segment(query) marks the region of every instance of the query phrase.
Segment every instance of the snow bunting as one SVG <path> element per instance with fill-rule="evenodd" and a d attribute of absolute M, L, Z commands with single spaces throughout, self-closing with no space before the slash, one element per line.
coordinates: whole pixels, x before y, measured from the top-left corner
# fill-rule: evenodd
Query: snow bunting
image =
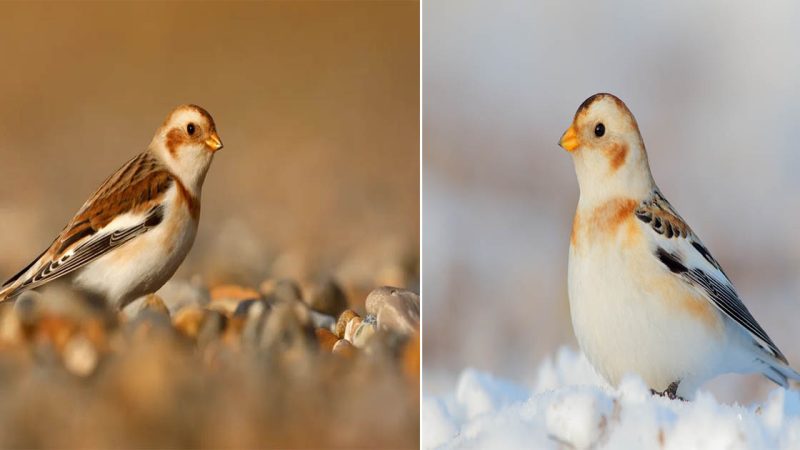
<path fill-rule="evenodd" d="M 572 154 L 580 192 L 570 240 L 568 287 L 571 317 L 576 338 L 589 361 L 607 381 L 616 385 L 626 373 L 639 374 L 654 392 L 671 398 L 689 396 L 705 381 L 725 372 L 760 373 L 781 386 L 788 387 L 788 379 L 800 380 L 800 375 L 789 366 L 785 357 L 743 304 L 720 265 L 661 193 L 652 177 L 645 148 L 636 120 L 623 102 L 611 94 L 597 94 L 583 102 L 558 144 Z"/>
<path fill-rule="evenodd" d="M 147 150 L 129 161 L 103 183 L 44 252 L 0 288 L 0 301 L 11 299 L 25 291 L 63 277 L 78 289 L 119 309 L 138 297 L 156 291 L 174 274 L 192 246 L 198 226 L 202 185 L 215 152 L 222 148 L 213 119 L 203 108 L 193 105 L 182 105 L 171 112 L 150 143 Z"/>

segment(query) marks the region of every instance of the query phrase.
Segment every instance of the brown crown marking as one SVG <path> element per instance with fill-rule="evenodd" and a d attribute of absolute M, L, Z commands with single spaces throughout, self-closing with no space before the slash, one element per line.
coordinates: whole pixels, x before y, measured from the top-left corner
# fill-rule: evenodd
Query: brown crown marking
<path fill-rule="evenodd" d="M 630 114 L 630 110 L 628 109 L 626 104 L 620 99 L 614 95 L 609 93 L 598 93 L 591 96 L 584 101 L 579 107 L 576 112 L 574 117 L 576 119 L 586 111 L 592 104 L 601 99 L 606 98 L 610 98 L 615 102 L 617 106 Z"/>

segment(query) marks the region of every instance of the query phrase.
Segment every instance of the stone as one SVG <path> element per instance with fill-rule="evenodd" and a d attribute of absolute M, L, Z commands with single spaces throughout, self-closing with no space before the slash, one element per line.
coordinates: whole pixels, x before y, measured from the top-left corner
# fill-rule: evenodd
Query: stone
<path fill-rule="evenodd" d="M 321 349 L 328 352 L 331 352 L 338 339 L 330 330 L 323 328 L 316 328 L 315 331 L 316 337 Z"/>
<path fill-rule="evenodd" d="M 202 324 L 205 318 L 207 311 L 197 306 L 185 306 L 175 313 L 172 322 L 174 327 L 185 336 L 196 340 Z"/>
<path fill-rule="evenodd" d="M 354 317 L 358 317 L 358 314 L 351 310 L 345 310 L 339 317 L 336 323 L 334 332 L 339 339 L 343 339 L 345 335 L 345 330 L 347 325 Z"/>
<path fill-rule="evenodd" d="M 257 291 L 253 289 L 231 284 L 224 284 L 213 287 L 210 291 L 211 301 L 214 302 L 224 300 L 232 299 L 237 301 L 237 303 L 246 300 L 255 300 L 261 298 L 261 294 Z"/>
<path fill-rule="evenodd" d="M 249 299 L 245 300 L 239 302 L 236 307 L 233 313 L 233 317 L 247 317 L 248 310 L 256 303 L 264 303 L 264 300 Z"/>
<path fill-rule="evenodd" d="M 42 295 L 38 292 L 29 290 L 21 293 L 13 303 L 14 311 L 22 324 L 33 325 L 39 317 L 42 308 L 40 304 L 42 300 Z"/>
<path fill-rule="evenodd" d="M 197 336 L 198 347 L 203 347 L 219 339 L 225 328 L 227 320 L 227 317 L 221 313 L 216 311 L 208 311 L 200 326 Z"/>
<path fill-rule="evenodd" d="M 138 343 L 147 341 L 153 338 L 160 338 L 166 336 L 173 336 L 176 332 L 172 325 L 168 315 L 148 309 L 144 309 L 134 316 L 132 320 L 124 322 L 123 332 L 133 346 Z"/>
<path fill-rule="evenodd" d="M 336 321 L 335 317 L 312 310 L 309 309 L 308 311 L 310 319 L 314 326 L 318 328 L 324 328 L 330 331 L 334 330 L 336 325 Z"/>
<path fill-rule="evenodd" d="M 23 343 L 24 337 L 22 327 L 22 323 L 17 312 L 14 307 L 14 303 L 9 302 L 0 304 L 0 345 L 5 346 L 15 346 Z"/>
<path fill-rule="evenodd" d="M 374 316 L 368 316 L 355 326 L 354 325 L 352 334 L 348 340 L 356 347 L 362 349 L 367 348 L 376 331 L 376 321 Z"/>
<path fill-rule="evenodd" d="M 89 339 L 81 335 L 76 335 L 67 342 L 64 348 L 62 356 L 64 365 L 68 371 L 76 375 L 83 377 L 87 376 L 93 373 L 98 364 L 99 359 L 99 355 L 97 350 Z"/>
<path fill-rule="evenodd" d="M 81 323 L 81 333 L 85 336 L 98 352 L 102 353 L 107 351 L 110 349 L 111 343 L 109 340 L 109 333 L 108 322 L 102 318 L 96 317 L 98 318 L 91 318 Z"/>
<path fill-rule="evenodd" d="M 366 309 L 368 314 L 374 315 L 377 319 L 377 328 L 387 330 L 404 335 L 413 334 L 419 330 L 420 316 L 420 300 L 418 295 L 408 290 L 385 286 L 373 290 L 366 299 Z"/>
<path fill-rule="evenodd" d="M 184 307 L 191 306 L 203 308 L 211 301 L 210 293 L 198 278 L 190 280 L 173 279 L 169 281 L 156 292 L 162 299 L 169 310 L 171 316 Z"/>
<path fill-rule="evenodd" d="M 60 352 L 65 346 L 74 333 L 78 330 L 78 323 L 75 322 L 63 316 L 48 313 L 44 313 L 38 320 L 35 325 L 35 339 L 38 341 L 50 342 Z"/>
<path fill-rule="evenodd" d="M 356 316 L 347 322 L 344 333 L 343 338 L 344 339 L 352 343 L 354 338 L 355 333 L 358 328 L 363 320 L 361 317 Z"/>
<path fill-rule="evenodd" d="M 162 298 L 155 294 L 150 294 L 146 296 L 142 305 L 142 310 L 149 310 L 169 316 L 169 311 Z"/>
<path fill-rule="evenodd" d="M 261 283 L 259 290 L 271 303 L 280 302 L 285 302 L 302 301 L 302 291 L 297 283 L 288 279 L 270 279 Z"/>
<path fill-rule="evenodd" d="M 420 367 L 421 363 L 420 352 L 420 347 L 421 343 L 420 339 L 420 335 L 418 332 L 413 334 L 409 340 L 405 344 L 402 350 L 401 357 L 402 370 L 407 379 L 418 384 L 420 380 Z"/>
<path fill-rule="evenodd" d="M 29 323 L 36 320 L 44 315 L 58 316 L 77 321 L 81 321 L 91 317 L 109 315 L 110 309 L 103 304 L 95 304 L 88 298 L 64 284 L 56 281 L 52 286 L 48 284 L 35 291 L 29 290 L 22 293 L 15 300 L 14 307 L 23 323 Z"/>
<path fill-rule="evenodd" d="M 274 305 L 265 322 L 261 337 L 261 348 L 273 354 L 280 354 L 284 353 L 291 357 L 300 357 L 306 354 L 316 346 L 316 337 L 306 309 L 300 304 L 283 303 Z"/>
<path fill-rule="evenodd" d="M 341 356 L 348 358 L 353 358 L 357 353 L 357 349 L 348 341 L 343 339 L 339 339 L 334 345 L 332 349 L 332 353 Z"/>
<path fill-rule="evenodd" d="M 230 284 L 226 285 L 220 285 L 211 289 L 211 302 L 208 306 L 208 309 L 219 312 L 229 317 L 233 316 L 237 308 L 241 302 L 249 300 L 257 300 L 261 298 L 261 293 L 252 289 Z"/>
<path fill-rule="evenodd" d="M 339 285 L 331 278 L 313 286 L 306 302 L 311 309 L 335 317 L 337 316 L 349 306 L 345 294 Z"/>
<path fill-rule="evenodd" d="M 246 311 L 246 316 L 241 338 L 243 346 L 248 349 L 254 349 L 258 348 L 262 331 L 267 314 L 269 313 L 270 307 L 265 301 L 258 301 L 249 305 Z"/>

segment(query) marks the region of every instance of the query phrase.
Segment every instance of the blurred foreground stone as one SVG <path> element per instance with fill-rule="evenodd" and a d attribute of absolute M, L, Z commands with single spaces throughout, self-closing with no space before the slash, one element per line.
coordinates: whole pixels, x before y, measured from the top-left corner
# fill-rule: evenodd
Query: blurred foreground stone
<path fill-rule="evenodd" d="M 397 288 L 377 288 L 365 298 L 349 299 L 333 279 L 315 285 L 304 294 L 298 283 L 288 280 L 266 280 L 257 288 L 227 284 L 208 288 L 196 282 L 173 281 L 157 293 L 138 300 L 119 313 L 88 305 L 69 291 L 57 290 L 25 293 L 15 304 L 0 304 L 0 446 L 16 448 L 50 447 L 129 448 L 183 447 L 200 448 L 325 447 L 416 448 L 419 440 L 419 296 Z M 356 305 L 368 305 L 361 316 Z"/>

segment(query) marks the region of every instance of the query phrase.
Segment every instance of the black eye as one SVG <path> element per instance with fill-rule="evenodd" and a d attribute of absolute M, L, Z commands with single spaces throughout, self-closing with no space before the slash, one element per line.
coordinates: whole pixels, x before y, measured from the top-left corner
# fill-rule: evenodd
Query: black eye
<path fill-rule="evenodd" d="M 189 135 L 193 135 L 195 132 L 195 126 L 193 123 L 189 123 L 187 126 L 187 131 Z"/>
<path fill-rule="evenodd" d="M 605 127 L 603 123 L 598 123 L 595 128 L 594 131 L 595 136 L 600 137 L 604 136 L 605 131 Z"/>

